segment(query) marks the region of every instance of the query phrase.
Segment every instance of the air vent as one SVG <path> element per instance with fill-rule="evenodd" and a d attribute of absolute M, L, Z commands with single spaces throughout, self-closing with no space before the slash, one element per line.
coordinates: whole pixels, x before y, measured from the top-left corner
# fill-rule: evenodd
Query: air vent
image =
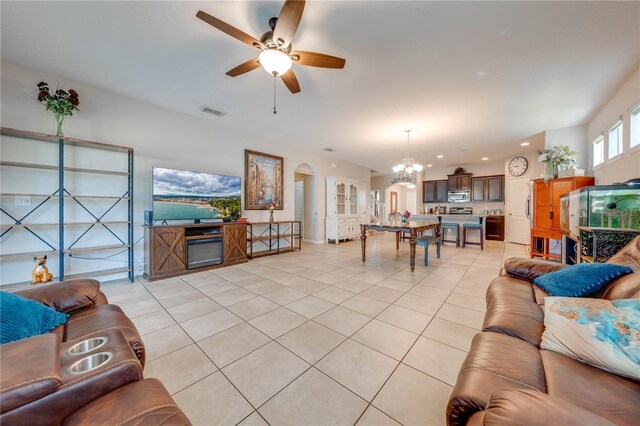
<path fill-rule="evenodd" d="M 371 174 L 375 174 L 380 172 L 379 171 L 371 169 L 370 172 Z"/>
<path fill-rule="evenodd" d="M 226 112 L 219 111 L 209 107 L 203 106 L 201 110 L 206 113 L 209 114 L 213 115 L 217 117 L 222 117 L 226 115 Z"/>
<path fill-rule="evenodd" d="M 335 152 L 335 149 L 329 148 L 324 148 L 323 151 L 328 152 Z"/>

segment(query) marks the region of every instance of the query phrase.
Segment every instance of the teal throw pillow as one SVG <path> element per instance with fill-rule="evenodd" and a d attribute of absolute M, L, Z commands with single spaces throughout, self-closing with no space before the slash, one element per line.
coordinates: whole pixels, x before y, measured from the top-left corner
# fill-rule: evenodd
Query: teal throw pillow
<path fill-rule="evenodd" d="M 630 267 L 615 264 L 601 263 L 582 263 L 566 267 L 557 271 L 545 274 L 538 277 L 534 280 L 534 284 L 546 291 L 552 296 L 573 297 L 584 297 L 594 294 L 603 289 L 611 282 L 619 277 L 634 272 Z"/>
<path fill-rule="evenodd" d="M 56 327 L 67 322 L 69 315 L 64 313 L 59 312 L 41 303 L 4 291 L 0 291 L 0 339 L 2 344 L 46 333 L 53 330 Z"/>

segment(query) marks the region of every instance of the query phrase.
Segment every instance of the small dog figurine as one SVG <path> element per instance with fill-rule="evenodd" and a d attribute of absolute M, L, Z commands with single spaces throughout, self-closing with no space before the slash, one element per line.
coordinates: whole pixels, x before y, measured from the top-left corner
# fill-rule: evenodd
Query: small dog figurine
<path fill-rule="evenodd" d="M 45 283 L 53 279 L 53 277 L 46 266 L 47 257 L 46 254 L 43 258 L 34 257 L 35 267 L 32 272 L 32 284 Z"/>

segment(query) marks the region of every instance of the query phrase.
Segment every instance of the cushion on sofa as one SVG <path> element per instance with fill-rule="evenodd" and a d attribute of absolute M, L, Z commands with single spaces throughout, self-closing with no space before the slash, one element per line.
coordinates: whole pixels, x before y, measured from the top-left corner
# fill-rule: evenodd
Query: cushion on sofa
<path fill-rule="evenodd" d="M 0 343 L 7 343 L 43 334 L 52 330 L 59 325 L 66 323 L 69 315 L 57 311 L 41 303 L 8 292 L 0 291 Z"/>
<path fill-rule="evenodd" d="M 483 331 L 491 331 L 515 337 L 535 345 L 539 345 L 544 328 L 543 322 L 544 318 L 542 309 L 536 302 L 532 285 L 524 280 L 506 276 L 501 276 L 494 279 L 487 291 L 487 309 L 483 325 Z"/>
<path fill-rule="evenodd" d="M 514 257 L 506 260 L 503 265 L 503 268 L 507 275 L 525 280 L 530 282 L 540 276 L 563 269 L 568 265 L 537 259 L 533 259 Z"/>
<path fill-rule="evenodd" d="M 613 373 L 640 380 L 640 299 L 623 299 L 612 301 L 600 299 L 548 297 L 545 306 L 545 330 L 543 334 L 541 347 L 559 353 Z"/>
<path fill-rule="evenodd" d="M 543 275 L 536 278 L 533 283 L 548 292 L 551 296 L 578 297 L 589 296 L 603 289 L 611 282 L 617 278 L 633 272 L 630 267 L 615 264 L 599 263 L 583 263 L 568 266 L 560 270 Z"/>
<path fill-rule="evenodd" d="M 636 424 L 640 416 L 640 384 L 636 381 L 612 374 L 560 354 L 546 350 L 541 350 L 540 353 L 544 367 L 548 394 L 554 398 L 561 398 L 572 404 L 596 413 L 602 417 L 617 424 L 624 425 Z"/>
<path fill-rule="evenodd" d="M 514 337 L 492 332 L 481 332 L 474 337 L 470 350 L 460 370 L 456 384 L 452 392 L 447 408 L 447 416 L 450 425 L 465 425 L 469 417 L 485 408 L 494 392 L 504 389 L 531 389 L 546 393 L 545 375 L 540 352 L 536 346 Z"/>

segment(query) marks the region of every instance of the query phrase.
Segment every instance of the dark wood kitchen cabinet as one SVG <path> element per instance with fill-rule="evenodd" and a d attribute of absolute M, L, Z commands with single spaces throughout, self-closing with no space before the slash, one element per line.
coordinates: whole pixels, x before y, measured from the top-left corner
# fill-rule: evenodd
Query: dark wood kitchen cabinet
<path fill-rule="evenodd" d="M 433 180 L 431 181 L 423 181 L 423 203 L 447 203 L 447 180 Z"/>
<path fill-rule="evenodd" d="M 504 241 L 505 229 L 504 216 L 486 216 L 486 240 Z"/>
<path fill-rule="evenodd" d="M 469 190 L 471 189 L 471 174 L 462 174 L 460 175 L 448 175 L 448 191 L 452 191 Z"/>
<path fill-rule="evenodd" d="M 504 193 L 505 179 L 504 175 L 497 175 L 495 176 L 472 177 L 471 182 L 471 202 L 504 202 Z"/>

